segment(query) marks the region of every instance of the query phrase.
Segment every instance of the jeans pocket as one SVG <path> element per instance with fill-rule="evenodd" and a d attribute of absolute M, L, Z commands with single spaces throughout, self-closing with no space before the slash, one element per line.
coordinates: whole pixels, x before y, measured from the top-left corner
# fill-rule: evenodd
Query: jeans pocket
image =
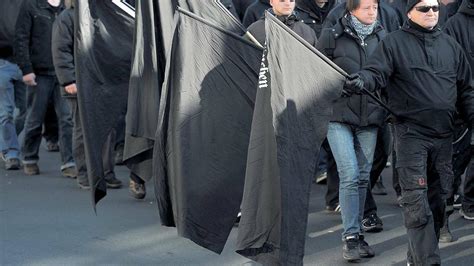
<path fill-rule="evenodd" d="M 424 194 L 417 191 L 413 191 L 411 192 L 406 192 L 405 195 L 402 195 L 402 199 L 400 202 L 403 207 L 403 212 L 405 223 L 406 228 L 416 228 L 424 225 L 428 223 L 429 213 L 429 207 L 427 201 L 424 196 Z"/>

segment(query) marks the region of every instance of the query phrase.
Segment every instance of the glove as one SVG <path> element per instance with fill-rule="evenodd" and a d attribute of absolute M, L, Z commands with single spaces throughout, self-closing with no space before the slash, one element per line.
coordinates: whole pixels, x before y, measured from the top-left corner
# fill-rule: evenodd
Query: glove
<path fill-rule="evenodd" d="M 348 97 L 354 94 L 361 94 L 361 91 L 364 87 L 364 81 L 360 78 L 359 74 L 351 74 L 346 78 L 345 83 L 343 89 L 343 94 L 342 92 L 343 97 Z"/>

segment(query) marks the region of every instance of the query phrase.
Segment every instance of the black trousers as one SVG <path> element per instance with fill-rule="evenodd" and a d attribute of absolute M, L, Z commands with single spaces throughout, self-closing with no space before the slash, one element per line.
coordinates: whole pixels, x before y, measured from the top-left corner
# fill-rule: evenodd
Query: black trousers
<path fill-rule="evenodd" d="M 452 137 L 442 138 L 429 137 L 418 131 L 409 123 L 394 124 L 394 146 L 397 156 L 397 171 L 401 187 L 402 197 L 401 201 L 405 225 L 408 237 L 408 261 L 417 265 L 429 265 L 441 263 L 438 244 L 439 232 L 444 222 L 446 197 L 451 193 L 453 180 L 452 161 Z"/>
<path fill-rule="evenodd" d="M 375 148 L 374 159 L 370 176 L 370 187 L 371 189 L 374 186 L 385 167 L 389 156 L 392 140 L 390 131 L 387 125 L 378 130 L 376 147 Z M 325 149 L 327 153 L 327 182 L 326 205 L 333 206 L 337 205 L 339 201 L 338 197 L 339 189 L 339 178 L 335 161 L 327 141 L 323 142 L 323 149 Z M 364 217 L 366 217 L 377 212 L 377 206 L 370 189 L 368 189 L 367 191 L 366 200 L 364 208 Z"/>

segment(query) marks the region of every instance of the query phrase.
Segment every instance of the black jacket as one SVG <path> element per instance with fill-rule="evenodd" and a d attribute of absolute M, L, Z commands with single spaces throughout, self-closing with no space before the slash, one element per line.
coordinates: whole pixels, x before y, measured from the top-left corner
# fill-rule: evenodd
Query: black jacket
<path fill-rule="evenodd" d="M 233 16 L 239 20 L 240 20 L 236 9 L 232 0 L 220 0 L 223 6 L 227 8 Z"/>
<path fill-rule="evenodd" d="M 57 16 L 64 8 L 62 1 L 58 8 L 54 8 L 45 0 L 24 0 L 17 20 L 16 27 L 14 47 L 16 62 L 22 70 L 24 75 L 32 73 L 47 75 L 54 75 L 54 68 L 52 60 L 51 49 L 52 27 Z"/>
<path fill-rule="evenodd" d="M 52 41 L 52 56 L 56 74 L 59 82 L 62 87 L 69 85 L 76 82 L 74 58 L 74 9 L 70 8 L 63 11 L 57 18 L 53 26 Z M 71 97 L 75 97 L 76 95 L 67 94 L 63 91 L 63 96 Z"/>
<path fill-rule="evenodd" d="M 0 3 L 0 59 L 4 59 L 6 60 L 13 61 L 13 43 L 15 32 L 15 25 L 19 11 L 21 6 L 22 0 L 1 0 Z"/>
<path fill-rule="evenodd" d="M 359 71 L 376 48 L 379 42 L 387 35 L 381 25 L 376 26 L 373 32 L 362 42 L 353 28 L 349 21 L 348 14 L 338 21 L 338 23 L 332 27 L 323 29 L 317 46 L 319 50 L 345 71 L 350 74 Z M 350 97 L 339 98 L 334 105 L 331 121 L 348 124 L 354 126 L 381 126 L 385 120 L 386 114 L 385 110 L 379 105 L 366 95 L 353 95 Z"/>
<path fill-rule="evenodd" d="M 471 68 L 472 74 L 474 74 L 474 9 L 474 4 L 468 4 L 468 1 L 464 1 L 460 7 L 457 14 L 451 17 L 445 25 L 445 32 L 453 37 L 463 48 L 465 53 L 469 60 Z"/>
<path fill-rule="evenodd" d="M 247 9 L 255 0 L 232 0 L 232 1 L 234 4 L 235 8 L 240 20 L 242 21 L 244 16 Z"/>
<path fill-rule="evenodd" d="M 380 1 L 379 6 L 379 10 L 378 8 L 379 13 L 378 18 L 381 24 L 387 32 L 391 32 L 399 29 L 401 24 L 398 18 L 396 11 L 387 4 Z M 344 1 L 334 7 L 328 15 L 323 25 L 323 28 L 328 28 L 336 24 L 339 19 L 344 16 L 347 11 L 346 8 L 346 1 Z"/>
<path fill-rule="evenodd" d="M 317 38 L 315 32 L 308 26 L 302 22 L 297 20 L 298 19 L 295 13 L 287 17 L 283 17 L 277 16 L 278 19 L 291 29 L 297 34 L 305 40 L 311 45 L 315 47 L 317 43 Z M 260 19 L 248 27 L 249 32 L 259 41 L 261 45 L 265 44 L 266 35 L 265 30 L 265 18 L 263 15 Z M 269 9 L 269 12 L 272 13 L 272 9 Z"/>
<path fill-rule="evenodd" d="M 270 1 L 268 0 L 256 0 L 255 2 L 248 7 L 245 13 L 242 23 L 245 27 L 248 27 L 253 23 L 260 19 L 264 14 L 265 10 L 271 8 Z"/>
<path fill-rule="evenodd" d="M 296 9 L 298 14 L 298 18 L 313 29 L 316 33 L 317 37 L 319 37 L 321 33 L 323 23 L 329 13 L 334 7 L 336 3 L 336 0 L 329 0 L 327 4 L 322 8 L 317 5 L 314 0 L 296 0 Z"/>
<path fill-rule="evenodd" d="M 451 135 L 457 103 L 470 122 L 474 121 L 474 91 L 471 71 L 468 60 L 459 44 L 452 38 L 437 28 L 430 32 L 410 21 L 404 24 L 403 28 L 388 35 L 383 39 L 363 69 L 360 74 L 368 89 L 373 90 L 379 87 L 384 88 L 389 84 L 387 91 L 390 108 L 398 114 L 398 119 L 405 123 L 409 123 L 421 133 L 432 137 L 446 137 Z"/>

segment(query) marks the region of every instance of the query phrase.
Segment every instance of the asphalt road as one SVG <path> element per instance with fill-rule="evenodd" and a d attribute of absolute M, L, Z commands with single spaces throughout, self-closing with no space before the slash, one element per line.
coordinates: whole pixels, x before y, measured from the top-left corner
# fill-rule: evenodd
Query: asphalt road
<path fill-rule="evenodd" d="M 125 167 L 117 167 L 116 174 L 126 184 L 122 189 L 110 190 L 108 195 L 98 206 L 96 215 L 93 210 L 89 191 L 80 190 L 74 180 L 61 177 L 59 169 L 59 154 L 45 152 L 42 146 L 40 164 L 41 175 L 37 176 L 25 176 L 22 171 L 6 171 L 0 164 L 0 265 L 257 265 L 234 252 L 237 230 L 233 230 L 223 253 L 218 255 L 198 246 L 186 239 L 178 237 L 176 229 L 161 226 L 152 187 L 147 187 L 148 194 L 143 202 L 130 198 L 128 190 L 128 174 Z M 328 215 L 323 211 L 325 186 L 321 185 L 313 185 L 309 217 L 304 265 L 345 265 L 341 255 L 341 232 L 340 215 Z M 380 216 L 384 222 L 384 231 L 376 234 L 366 234 L 366 240 L 376 250 L 376 257 L 361 261 L 362 265 L 406 265 L 406 244 L 407 240 L 400 209 L 396 204 L 394 192 L 389 188 L 391 183 L 391 169 L 387 168 L 384 174 L 384 182 L 390 194 L 386 196 L 376 196 Z M 449 244 L 440 244 L 443 265 L 474 265 L 474 222 L 465 221 L 457 212 L 450 219 L 452 232 L 459 240 Z"/>

